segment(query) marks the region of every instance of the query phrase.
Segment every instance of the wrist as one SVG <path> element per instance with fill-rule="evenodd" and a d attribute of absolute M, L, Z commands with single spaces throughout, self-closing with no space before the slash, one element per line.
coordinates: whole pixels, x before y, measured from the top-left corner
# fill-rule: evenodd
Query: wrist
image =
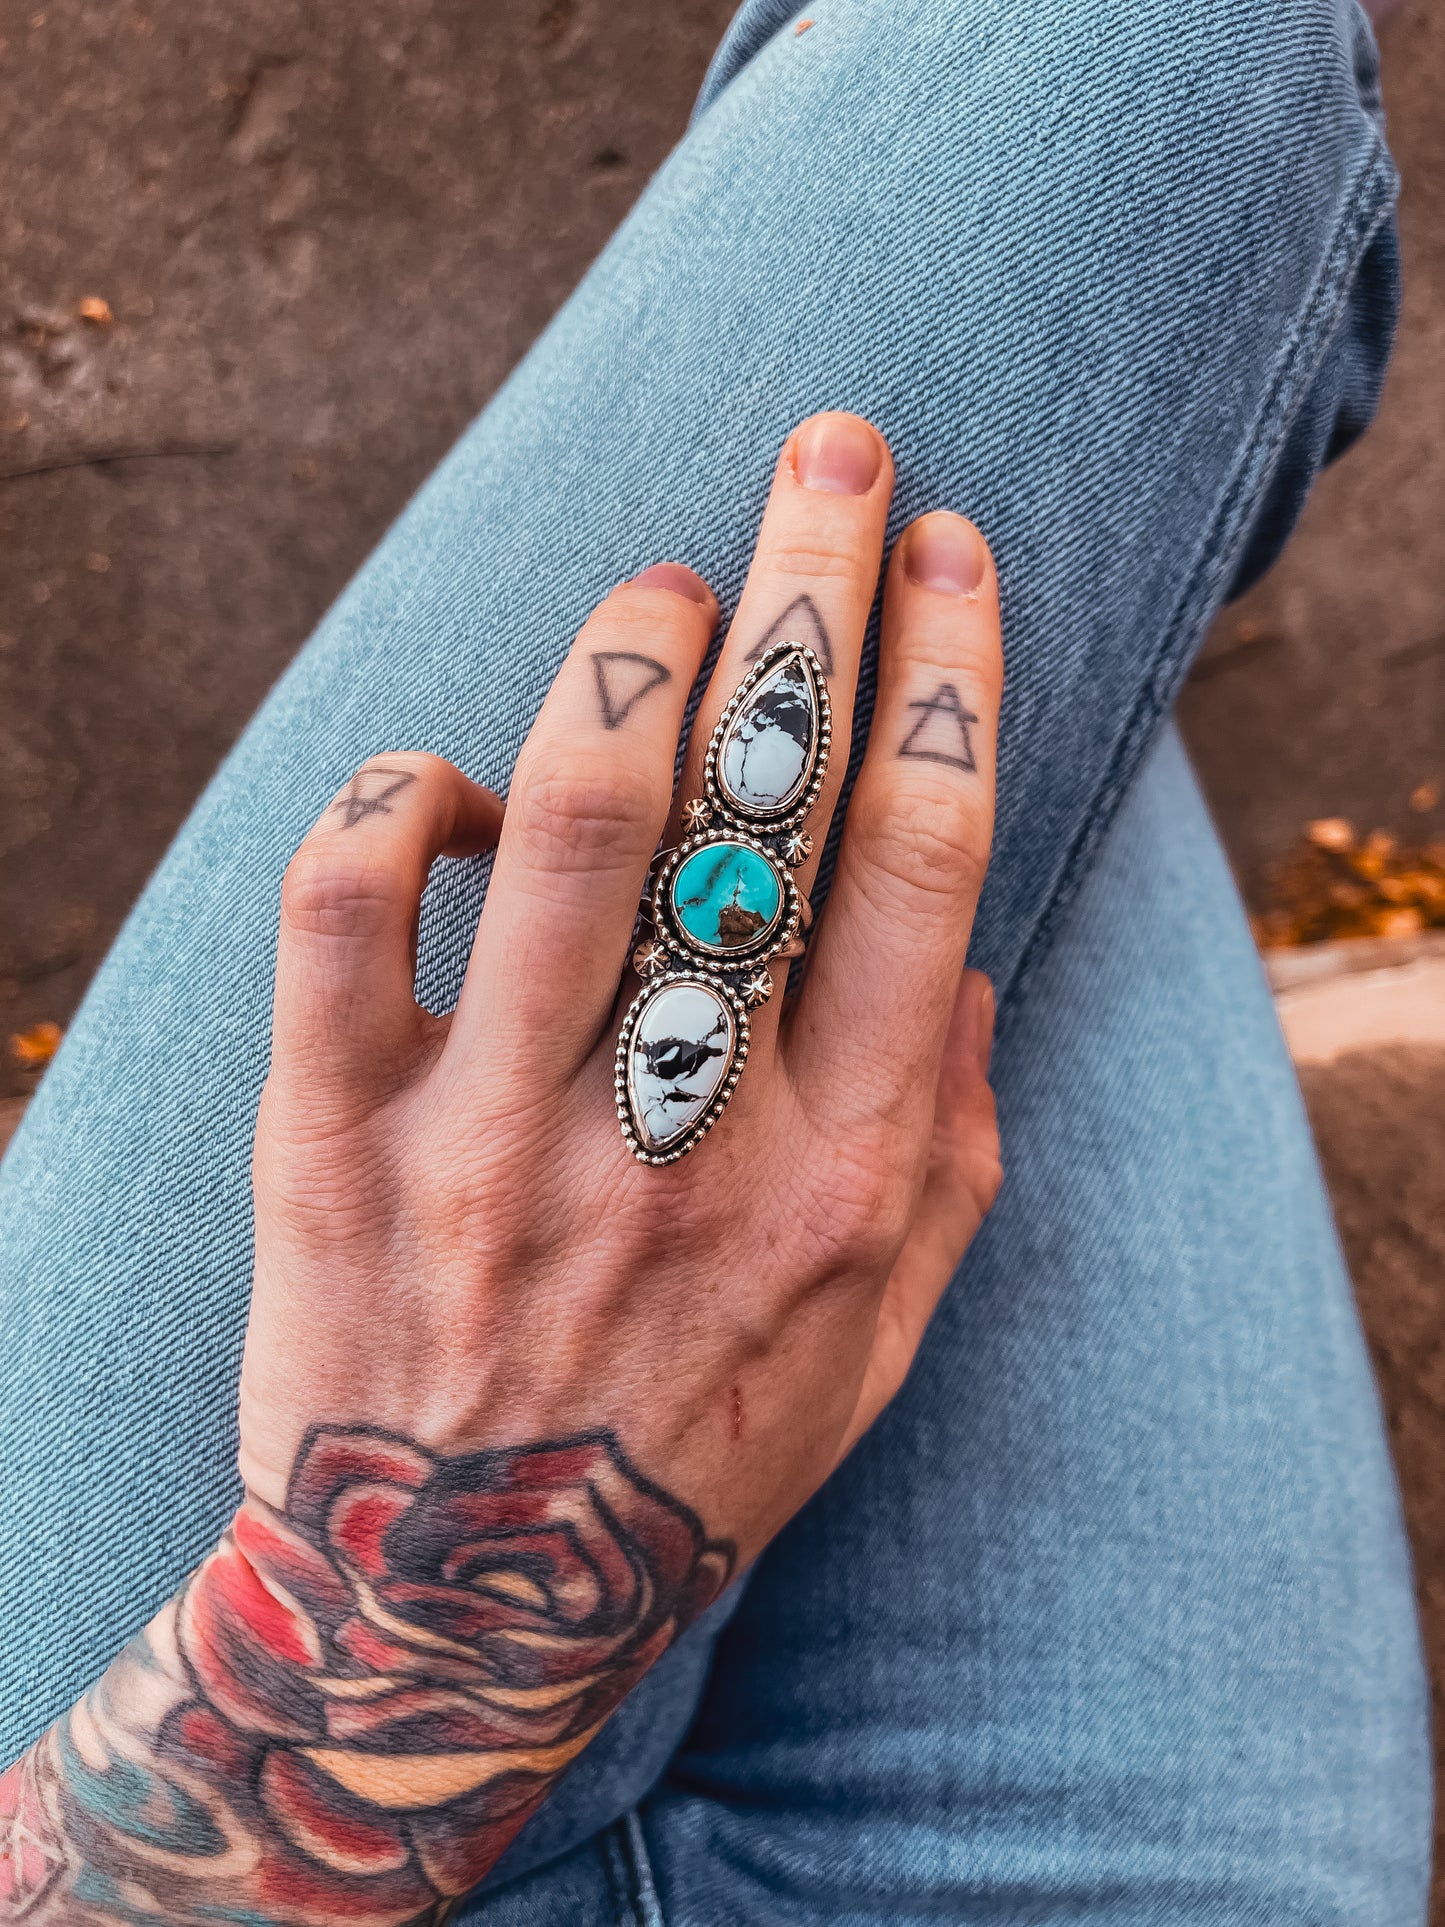
<path fill-rule="evenodd" d="M 249 1494 L 213 1552 L 57 1733 L 53 1782 L 60 1814 L 87 1867 L 154 1899 L 157 1919 L 189 1918 L 205 1906 L 246 1902 L 255 1919 L 315 1923 L 353 1919 L 360 1909 L 420 1920 L 480 1878 L 632 1685 L 728 1579 L 731 1548 L 709 1542 L 694 1515 L 636 1472 L 606 1433 L 447 1458 L 370 1428 L 315 1430 L 302 1445 L 282 1512 Z M 92 1817 L 121 1769 L 142 1771 L 146 1809 Z M 179 1813 L 183 1804 L 195 1822 L 179 1825 L 160 1874 L 149 1846 L 155 1808 Z"/>

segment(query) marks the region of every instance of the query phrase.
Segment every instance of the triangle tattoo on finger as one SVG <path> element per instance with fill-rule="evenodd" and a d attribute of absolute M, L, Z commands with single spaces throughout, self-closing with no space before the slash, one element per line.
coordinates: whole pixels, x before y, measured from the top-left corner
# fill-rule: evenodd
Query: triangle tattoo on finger
<path fill-rule="evenodd" d="M 353 778 L 334 806 L 343 812 L 343 827 L 349 829 L 369 816 L 381 814 L 392 814 L 391 801 L 399 792 L 417 780 L 413 773 L 376 764 L 363 767 Z"/>
<path fill-rule="evenodd" d="M 655 687 L 670 680 L 670 671 L 661 663 L 639 652 L 597 652 L 591 657 L 605 727 L 609 730 L 618 728 L 636 704 Z"/>
<path fill-rule="evenodd" d="M 980 721 L 976 715 L 965 709 L 957 687 L 951 682 L 941 682 L 930 697 L 911 702 L 906 707 L 917 713 L 916 720 L 899 750 L 899 756 L 933 761 L 967 771 L 975 771 L 977 766 L 968 726 Z"/>
<path fill-rule="evenodd" d="M 794 598 L 743 660 L 751 663 L 759 660 L 777 642 L 787 641 L 809 647 L 818 658 L 826 675 L 832 676 L 834 668 L 831 646 L 826 627 L 813 599 L 805 593 Z"/>

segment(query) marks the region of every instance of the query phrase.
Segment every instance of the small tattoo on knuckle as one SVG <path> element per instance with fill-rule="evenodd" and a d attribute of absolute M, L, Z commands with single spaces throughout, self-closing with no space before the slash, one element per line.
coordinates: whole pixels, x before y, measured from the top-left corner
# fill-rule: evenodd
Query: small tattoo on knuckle
<path fill-rule="evenodd" d="M 943 680 L 929 697 L 910 702 L 906 707 L 915 713 L 915 720 L 898 751 L 899 757 L 931 761 L 969 772 L 977 771 L 977 764 L 969 727 L 979 722 L 978 716 L 965 708 L 956 684 Z"/>
<path fill-rule="evenodd" d="M 776 643 L 783 641 L 795 642 L 811 648 L 829 677 L 834 673 L 834 661 L 827 627 L 812 597 L 805 593 L 793 599 L 744 658 L 747 663 L 758 661 Z"/>
<path fill-rule="evenodd" d="M 671 680 L 671 671 L 662 663 L 641 653 L 621 651 L 595 652 L 591 658 L 604 727 L 610 731 L 620 727 L 637 703 L 654 689 Z"/>
<path fill-rule="evenodd" d="M 357 772 L 341 795 L 331 807 L 343 814 L 342 828 L 349 829 L 369 816 L 393 814 L 392 801 L 399 792 L 417 780 L 414 773 L 378 765 L 371 765 Z"/>

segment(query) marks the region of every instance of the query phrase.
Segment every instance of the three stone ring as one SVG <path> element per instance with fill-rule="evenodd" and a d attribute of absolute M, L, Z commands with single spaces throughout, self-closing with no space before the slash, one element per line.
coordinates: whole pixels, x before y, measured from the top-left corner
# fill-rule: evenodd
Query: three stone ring
<path fill-rule="evenodd" d="M 769 962 L 799 955 L 810 912 L 791 875 L 812 852 L 813 840 L 802 826 L 822 793 L 831 739 L 830 705 L 822 666 L 810 647 L 785 640 L 769 648 L 734 692 L 712 735 L 705 760 L 704 795 L 685 806 L 686 837 L 662 862 L 641 913 L 654 932 L 637 947 L 632 961 L 645 982 L 626 1013 L 617 1046 L 615 1092 L 623 1137 L 636 1159 L 648 1165 L 669 1165 L 693 1149 L 724 1111 L 746 1063 L 752 1011 L 772 995 Z"/>

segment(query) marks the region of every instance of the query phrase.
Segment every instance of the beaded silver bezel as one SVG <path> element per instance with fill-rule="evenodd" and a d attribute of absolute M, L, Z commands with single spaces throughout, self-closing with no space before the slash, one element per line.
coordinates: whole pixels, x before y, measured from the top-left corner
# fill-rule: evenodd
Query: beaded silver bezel
<path fill-rule="evenodd" d="M 707 799 L 729 824 L 775 833 L 799 826 L 817 804 L 825 782 L 832 735 L 831 707 L 824 670 L 817 654 L 805 644 L 785 639 L 769 647 L 738 686 L 718 720 L 711 737 L 704 764 L 704 787 Z M 720 750 L 731 723 L 761 681 L 778 668 L 785 658 L 796 656 L 803 662 L 812 684 L 818 722 L 809 779 L 793 801 L 769 812 L 733 800 L 724 788 L 720 774 Z"/>
<path fill-rule="evenodd" d="M 614 1095 L 623 1138 L 634 1159 L 653 1168 L 673 1164 L 690 1152 L 721 1117 L 736 1087 L 747 1058 L 751 1032 L 749 1005 L 744 995 L 743 972 L 755 980 L 772 958 L 799 954 L 805 906 L 785 854 L 771 846 L 799 828 L 822 797 L 832 740 L 831 706 L 823 663 L 808 645 L 784 638 L 760 655 L 729 699 L 712 733 L 704 761 L 703 801 L 710 809 L 710 820 L 657 860 L 645 912 L 666 959 L 640 986 L 623 1019 L 615 1054 Z M 631 1089 L 632 1047 L 639 1021 L 653 999 L 670 987 L 691 982 L 721 997 L 733 1021 L 733 1053 L 705 1110 L 663 1150 L 649 1150 L 637 1125 Z M 791 802 L 771 811 L 741 805 L 724 790 L 720 776 L 721 749 L 732 722 L 759 684 L 791 656 L 801 660 L 811 680 L 818 724 L 807 781 Z M 729 842 L 740 844 L 765 858 L 779 880 L 783 906 L 774 925 L 755 939 L 727 950 L 714 950 L 691 937 L 674 913 L 671 887 L 680 865 L 699 850 Z"/>
<path fill-rule="evenodd" d="M 775 852 L 741 826 L 728 825 L 689 837 L 669 853 L 657 875 L 653 890 L 650 914 L 663 944 L 719 968 L 730 969 L 765 960 L 780 953 L 798 933 L 802 916 L 801 899 L 791 872 Z M 747 942 L 719 950 L 702 944 L 683 928 L 671 901 L 671 884 L 680 866 L 695 852 L 724 844 L 742 845 L 763 857 L 779 880 L 781 903 L 778 919 L 768 929 Z"/>
<path fill-rule="evenodd" d="M 750 1017 L 736 989 L 719 971 L 703 968 L 686 968 L 651 979 L 637 993 L 627 1011 L 619 1035 L 615 1062 L 614 1095 L 623 1137 L 634 1158 L 647 1166 L 660 1167 L 677 1162 L 704 1137 L 726 1108 L 746 1061 L 750 1040 Z M 733 1047 L 731 1059 L 707 1108 L 667 1147 L 658 1151 L 649 1150 L 636 1125 L 630 1087 L 631 1047 L 639 1020 L 650 1002 L 663 991 L 690 982 L 717 994 L 729 1009 L 733 1022 Z"/>

